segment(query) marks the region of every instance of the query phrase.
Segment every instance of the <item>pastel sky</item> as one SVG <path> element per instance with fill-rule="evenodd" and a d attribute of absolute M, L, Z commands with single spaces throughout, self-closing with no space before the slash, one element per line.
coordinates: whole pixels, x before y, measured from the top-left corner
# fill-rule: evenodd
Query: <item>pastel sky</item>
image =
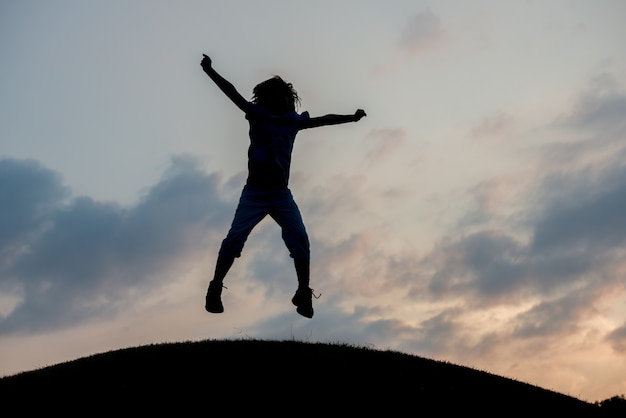
<path fill-rule="evenodd" d="M 228 338 L 291 339 L 354 344 L 399 351 L 477 368 L 594 402 L 626 392 L 626 4 L 623 0 L 483 1 L 358 0 L 281 1 L 81 1 L 0 1 L 0 375 L 7 375 L 118 348 L 154 343 Z M 297 135 L 290 186 L 303 215 L 312 244 L 312 287 L 317 295 L 314 319 L 300 317 L 289 301 L 298 283 L 277 225 L 268 217 L 253 232 L 227 278 L 223 315 L 205 313 L 204 296 L 246 176 L 247 121 L 201 70 L 202 53 L 212 56 L 214 67 L 249 99 L 254 85 L 276 74 L 293 83 L 302 99 L 302 108 L 315 116 L 366 109 L 368 116 L 358 123 L 307 130 Z"/>

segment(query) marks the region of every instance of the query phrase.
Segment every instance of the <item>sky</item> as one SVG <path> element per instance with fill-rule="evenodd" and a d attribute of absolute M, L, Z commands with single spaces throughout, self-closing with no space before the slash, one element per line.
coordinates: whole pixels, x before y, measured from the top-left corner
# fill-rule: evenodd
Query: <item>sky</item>
<path fill-rule="evenodd" d="M 626 3 L 620 0 L 488 1 L 355 0 L 329 1 L 74 1 L 0 0 L 0 375 L 9 375 L 115 349 L 156 343 L 240 338 L 342 343 L 402 352 L 463 365 L 519 380 L 592 402 L 626 393 L 626 27 Z M 297 286 L 295 271 L 277 225 L 268 217 L 257 226 L 225 280 L 223 314 L 204 312 L 204 298 L 220 244 L 228 229 L 246 176 L 247 123 L 243 115 L 201 70 L 202 53 L 211 56 L 214 68 L 249 99 L 254 85 L 277 74 L 293 84 L 302 99 L 300 110 L 315 116 L 365 109 L 367 117 L 356 123 L 311 129 L 298 133 L 293 154 L 290 187 L 302 213 L 311 242 L 315 317 L 299 317 L 290 301 Z"/>

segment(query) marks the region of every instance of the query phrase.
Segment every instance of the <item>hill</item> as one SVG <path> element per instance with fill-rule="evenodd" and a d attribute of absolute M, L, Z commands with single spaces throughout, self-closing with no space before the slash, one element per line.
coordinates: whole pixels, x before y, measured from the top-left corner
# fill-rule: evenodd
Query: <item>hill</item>
<path fill-rule="evenodd" d="M 535 386 L 473 369 L 401 353 L 337 344 L 310 343 L 293 341 L 235 340 L 209 340 L 200 342 L 167 343 L 117 350 L 91 356 L 0 379 L 0 396 L 5 410 L 17 410 L 22 416 L 34 413 L 61 413 L 66 416 L 100 413 L 122 415 L 154 413 L 197 414 L 207 415 L 265 413 L 274 415 L 319 416 L 346 414 L 429 416 L 456 413 L 476 413 L 482 416 L 504 416 L 512 414 L 576 414 L 580 416 L 608 416 L 600 406 Z"/>

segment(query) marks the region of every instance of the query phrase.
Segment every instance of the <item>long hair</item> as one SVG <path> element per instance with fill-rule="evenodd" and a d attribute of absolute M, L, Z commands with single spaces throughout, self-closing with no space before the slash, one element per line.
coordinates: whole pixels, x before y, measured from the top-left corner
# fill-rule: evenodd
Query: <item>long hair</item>
<path fill-rule="evenodd" d="M 300 104 L 300 98 L 297 93 L 292 84 L 285 81 L 279 76 L 275 76 L 254 86 L 253 93 L 252 102 L 262 106 L 272 113 L 279 114 L 286 113 L 290 111 L 295 111 Z"/>

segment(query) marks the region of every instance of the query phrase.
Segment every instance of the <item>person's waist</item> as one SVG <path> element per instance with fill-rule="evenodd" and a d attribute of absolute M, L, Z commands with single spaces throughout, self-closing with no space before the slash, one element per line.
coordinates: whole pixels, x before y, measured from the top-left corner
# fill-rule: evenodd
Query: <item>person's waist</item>
<path fill-rule="evenodd" d="M 276 194 L 278 195 L 291 192 L 287 186 L 279 185 L 267 185 L 252 183 L 248 182 L 244 187 L 244 190 L 253 193 L 272 194 Z"/>
<path fill-rule="evenodd" d="M 284 176 L 284 172 L 272 172 L 267 170 L 263 171 L 254 170 L 250 170 L 246 181 L 246 185 L 249 186 L 255 190 L 263 191 L 272 190 L 284 190 L 288 189 L 288 176 Z"/>

